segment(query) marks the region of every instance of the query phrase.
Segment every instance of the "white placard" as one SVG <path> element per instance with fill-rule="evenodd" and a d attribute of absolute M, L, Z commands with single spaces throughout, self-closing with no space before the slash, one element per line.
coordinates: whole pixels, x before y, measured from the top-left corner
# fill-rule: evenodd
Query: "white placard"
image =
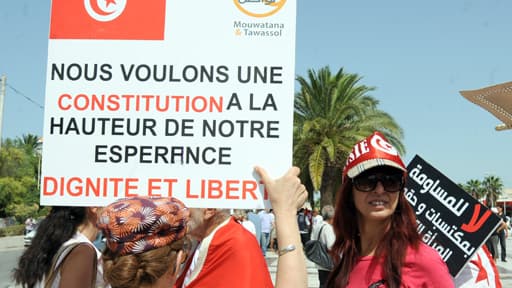
<path fill-rule="evenodd" d="M 264 189 L 253 172 L 254 165 L 261 165 L 274 177 L 281 176 L 292 164 L 292 150 L 296 1 L 242 1 L 89 0 L 79 1 L 53 0 L 48 56 L 41 194 L 41 205 L 104 206 L 118 198 L 138 195 L 175 196 L 191 207 L 248 208 L 262 208 L 266 203 Z"/>

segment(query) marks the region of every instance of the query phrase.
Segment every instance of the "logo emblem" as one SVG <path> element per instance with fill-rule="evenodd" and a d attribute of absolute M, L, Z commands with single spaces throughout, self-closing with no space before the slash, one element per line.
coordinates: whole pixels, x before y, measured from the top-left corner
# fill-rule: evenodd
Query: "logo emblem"
<path fill-rule="evenodd" d="M 261 18 L 270 16 L 278 12 L 285 4 L 287 0 L 233 0 L 235 5 L 240 11 L 249 16 L 254 17 Z"/>
<path fill-rule="evenodd" d="M 376 149 L 386 153 L 394 156 L 398 155 L 398 151 L 388 142 L 382 137 L 380 135 L 376 134 L 372 138 L 370 144 Z"/>
<path fill-rule="evenodd" d="M 120 15 L 121 15 L 124 10 L 126 6 L 126 0 L 84 0 L 85 9 L 90 16 L 97 21 L 106 22 L 116 19 Z"/>

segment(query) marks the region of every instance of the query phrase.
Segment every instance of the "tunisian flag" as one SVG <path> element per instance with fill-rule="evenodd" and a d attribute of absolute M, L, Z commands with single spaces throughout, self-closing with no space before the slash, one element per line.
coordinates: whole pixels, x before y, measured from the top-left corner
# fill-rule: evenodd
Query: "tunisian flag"
<path fill-rule="evenodd" d="M 165 14 L 165 0 L 53 0 L 51 12 L 50 39 L 82 39 L 137 40 L 164 40 Z"/>

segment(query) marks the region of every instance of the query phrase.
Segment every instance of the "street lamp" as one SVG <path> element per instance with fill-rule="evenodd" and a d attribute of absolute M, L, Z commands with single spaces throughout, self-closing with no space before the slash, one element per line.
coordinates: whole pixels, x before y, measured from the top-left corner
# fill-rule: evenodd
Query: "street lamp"
<path fill-rule="evenodd" d="M 44 138 L 40 137 L 37 142 L 36 152 L 38 156 L 38 162 L 37 181 L 37 190 L 40 191 L 41 175 L 42 156 L 42 151 L 43 139 Z"/>

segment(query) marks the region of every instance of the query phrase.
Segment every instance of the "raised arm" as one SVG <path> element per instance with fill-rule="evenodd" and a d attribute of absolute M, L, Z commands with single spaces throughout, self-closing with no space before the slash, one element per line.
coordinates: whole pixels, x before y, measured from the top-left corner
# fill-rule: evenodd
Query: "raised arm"
<path fill-rule="evenodd" d="M 260 176 L 264 184 L 269 196 L 275 216 L 275 220 L 280 257 L 279 255 L 275 288 L 307 288 L 307 277 L 306 264 L 301 242 L 298 225 L 296 217 L 296 211 L 303 205 L 307 198 L 307 190 L 298 177 L 300 169 L 296 167 L 290 168 L 285 175 L 277 179 L 272 179 L 262 167 L 256 167 L 255 170 Z"/>

